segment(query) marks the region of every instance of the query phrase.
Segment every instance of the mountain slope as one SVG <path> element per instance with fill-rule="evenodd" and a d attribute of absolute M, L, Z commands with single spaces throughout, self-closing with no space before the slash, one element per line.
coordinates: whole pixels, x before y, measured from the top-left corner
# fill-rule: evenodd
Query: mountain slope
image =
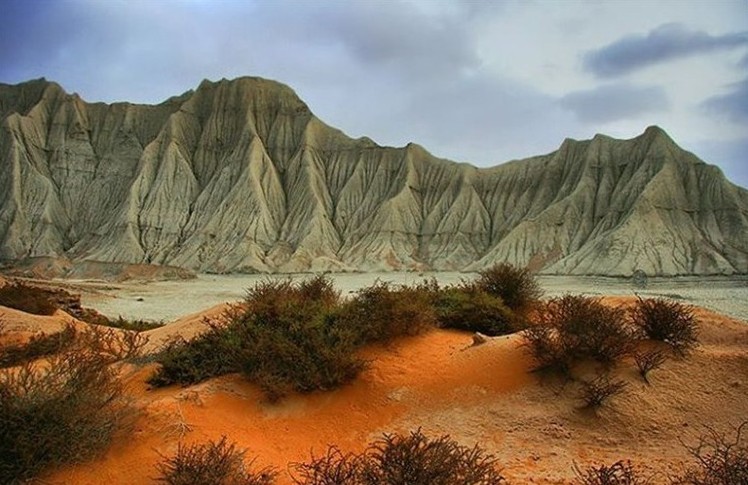
<path fill-rule="evenodd" d="M 431 269 L 446 270 L 477 269 L 504 259 L 552 273 L 628 275 L 639 268 L 653 275 L 748 273 L 748 191 L 729 183 L 719 170 L 678 147 L 661 128 L 651 127 L 633 140 L 617 140 L 599 135 L 588 141 L 566 140 L 555 153 L 483 169 L 439 159 L 414 143 L 402 148 L 381 147 L 367 138 L 353 139 L 319 121 L 288 86 L 257 78 L 242 78 L 203 83 L 197 89 L 154 106 L 88 103 L 43 79 L 12 86 L 0 84 L 0 259 L 11 260 L 37 256 L 55 256 L 115 262 L 169 264 L 210 272 Z"/>

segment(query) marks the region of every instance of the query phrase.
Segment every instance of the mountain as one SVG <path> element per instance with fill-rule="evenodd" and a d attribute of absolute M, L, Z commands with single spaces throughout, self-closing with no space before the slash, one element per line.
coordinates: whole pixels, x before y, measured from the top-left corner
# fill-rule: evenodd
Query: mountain
<path fill-rule="evenodd" d="M 631 275 L 637 269 L 656 275 L 748 273 L 748 191 L 728 182 L 719 170 L 678 147 L 662 129 L 653 126 L 632 140 L 618 140 L 601 135 L 585 141 L 565 140 L 556 152 L 484 169 L 436 158 L 415 143 L 402 148 L 382 147 L 367 138 L 353 139 L 321 122 L 287 85 L 249 77 L 215 82 L 203 81 L 198 88 L 156 105 L 88 103 L 44 78 L 16 85 L 0 85 L 0 259 L 10 261 L 39 256 L 123 263 L 169 264 L 205 272 L 284 272 L 334 270 L 475 270 L 505 260 L 555 274 Z"/>

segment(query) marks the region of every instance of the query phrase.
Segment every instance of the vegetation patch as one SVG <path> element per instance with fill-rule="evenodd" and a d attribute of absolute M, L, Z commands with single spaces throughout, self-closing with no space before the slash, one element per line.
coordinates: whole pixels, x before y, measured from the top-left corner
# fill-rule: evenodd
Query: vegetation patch
<path fill-rule="evenodd" d="M 631 321 L 647 338 L 668 343 L 675 351 L 683 355 L 694 348 L 698 343 L 698 333 L 697 322 L 692 307 L 665 298 L 645 299 L 639 298 L 636 304 L 630 312 Z"/>

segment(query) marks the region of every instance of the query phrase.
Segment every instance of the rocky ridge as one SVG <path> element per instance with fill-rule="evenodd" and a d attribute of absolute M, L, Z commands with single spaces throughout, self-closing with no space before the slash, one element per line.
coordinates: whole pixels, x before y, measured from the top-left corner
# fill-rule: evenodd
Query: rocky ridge
<path fill-rule="evenodd" d="M 630 276 L 637 268 L 651 275 L 748 273 L 748 191 L 727 181 L 721 171 L 680 148 L 661 128 L 652 127 L 629 141 L 598 135 L 586 141 L 566 140 L 556 152 L 484 169 L 440 159 L 414 143 L 401 148 L 382 147 L 367 138 L 353 139 L 321 122 L 287 85 L 250 77 L 202 83 L 195 89 L 156 105 L 89 103 L 44 79 L 0 87 L 0 259 L 7 261 L 43 256 L 107 262 L 164 264 L 205 272 L 256 272 L 420 270 L 475 270 L 501 260 L 529 266 L 546 273 Z"/>

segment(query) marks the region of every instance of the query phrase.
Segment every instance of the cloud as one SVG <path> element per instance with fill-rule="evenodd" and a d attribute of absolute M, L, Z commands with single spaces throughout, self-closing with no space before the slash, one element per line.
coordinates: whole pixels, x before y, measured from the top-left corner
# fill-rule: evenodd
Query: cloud
<path fill-rule="evenodd" d="M 725 140 L 706 140 L 696 141 L 688 144 L 684 144 L 684 148 L 689 149 L 706 162 L 712 164 L 718 164 L 727 178 L 734 183 L 748 189 L 748 165 L 747 161 L 748 147 L 748 137 Z"/>
<path fill-rule="evenodd" d="M 740 82 L 734 83 L 729 86 L 729 92 L 726 94 L 713 96 L 709 98 L 701 104 L 702 108 L 711 113 L 716 115 L 723 116 L 735 122 L 739 123 L 748 124 L 748 77 Z"/>
<path fill-rule="evenodd" d="M 702 31 L 690 30 L 678 23 L 667 23 L 652 30 L 646 35 L 628 35 L 602 48 L 584 53 L 583 60 L 584 68 L 602 78 L 617 77 L 656 64 L 697 54 L 701 54 L 719 50 L 725 50 L 748 45 L 748 32 L 738 32 L 715 36 Z"/>
<path fill-rule="evenodd" d="M 607 84 L 588 90 L 572 92 L 560 98 L 558 102 L 561 106 L 573 112 L 579 120 L 585 123 L 606 123 L 626 119 L 638 118 L 642 115 L 667 110 L 670 104 L 664 89 L 659 86 L 638 87 L 627 84 Z"/>

